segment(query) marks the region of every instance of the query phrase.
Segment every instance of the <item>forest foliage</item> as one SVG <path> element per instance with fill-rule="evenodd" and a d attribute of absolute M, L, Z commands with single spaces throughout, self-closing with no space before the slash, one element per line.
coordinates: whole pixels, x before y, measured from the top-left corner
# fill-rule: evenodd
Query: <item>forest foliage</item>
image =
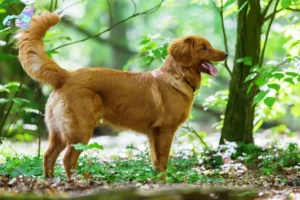
<path fill-rule="evenodd" d="M 272 133 L 283 133 L 292 134 L 299 129 L 300 104 L 299 89 L 299 18 L 298 14 L 299 0 L 259 1 L 263 10 L 270 6 L 265 18 L 266 22 L 263 24 L 262 47 L 265 51 L 262 66 L 253 63 L 251 57 L 234 58 L 234 54 L 237 35 L 237 16 L 243 8 L 251 9 L 246 1 L 239 9 L 236 1 L 232 0 L 222 1 L 199 0 L 181 1 L 168 0 L 164 1 L 112 1 L 82 1 L 75 5 L 62 1 L 58 1 L 57 8 L 65 8 L 65 16 L 60 24 L 47 33 L 44 39 L 48 55 L 54 58 L 64 68 L 72 70 L 87 66 L 93 67 L 101 66 L 132 71 L 148 71 L 159 67 L 167 55 L 167 47 L 170 41 L 179 36 L 191 34 L 199 34 L 209 39 L 216 48 L 229 50 L 229 57 L 224 68 L 224 64 L 215 63 L 220 71 L 220 76 L 215 78 L 203 75 L 202 88 L 197 94 L 193 111 L 190 117 L 190 121 L 201 126 L 205 124 L 213 125 L 217 131 L 222 128 L 229 92 L 230 72 L 235 62 L 241 63 L 250 68 L 250 73 L 244 81 L 249 86 L 243 89 L 250 93 L 252 87 L 259 87 L 259 92 L 255 95 L 253 103 L 256 107 L 253 132 L 260 132 L 270 127 Z M 18 61 L 14 38 L 17 28 L 13 27 L 9 29 L 0 23 L 0 59 L 1 63 L 0 90 L 0 137 L 13 137 L 19 140 L 31 140 L 45 133 L 42 120 L 46 98 L 52 90 L 47 86 L 40 86 L 25 75 Z M 0 18 L 23 11 L 24 4 L 18 0 L 2 0 L 0 6 Z M 35 14 L 46 10 L 54 10 L 55 6 L 52 1 L 38 1 L 35 5 Z M 226 41 L 224 44 L 223 24 L 227 34 Z M 270 33 L 268 29 L 270 19 L 271 20 Z M 271 12 L 275 7 L 276 16 Z M 268 43 L 264 48 L 265 38 Z M 219 17 L 221 10 L 223 18 Z"/>

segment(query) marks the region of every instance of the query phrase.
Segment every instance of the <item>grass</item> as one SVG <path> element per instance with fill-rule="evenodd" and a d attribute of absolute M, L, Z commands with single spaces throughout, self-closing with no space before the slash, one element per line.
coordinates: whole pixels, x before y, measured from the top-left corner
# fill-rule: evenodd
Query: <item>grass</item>
<path fill-rule="evenodd" d="M 280 148 L 274 144 L 265 149 L 259 148 L 253 145 L 228 143 L 222 146 L 217 151 L 208 150 L 201 152 L 193 152 L 188 154 L 184 152 L 180 152 L 170 158 L 166 182 L 173 183 L 220 183 L 224 182 L 230 172 L 234 170 L 233 166 L 228 173 L 220 173 L 225 165 L 232 165 L 236 163 L 241 163 L 246 166 L 254 166 L 255 170 L 264 175 L 279 173 L 283 172 L 283 169 L 287 167 L 294 167 L 296 170 L 300 161 L 300 150 L 297 144 L 292 143 L 283 148 Z M 91 178 L 109 183 L 114 183 L 137 182 L 146 183 L 150 181 L 158 181 L 160 176 L 153 169 L 150 162 L 148 151 L 140 151 L 139 154 L 129 159 L 117 157 L 108 161 L 97 157 L 81 156 L 78 163 L 78 168 L 75 172 L 83 179 L 87 179 Z M 0 175 L 6 175 L 12 178 L 22 175 L 43 178 L 42 171 L 42 157 L 32 157 L 24 156 L 22 157 L 15 157 L 7 158 L 6 162 L 0 165 Z M 66 179 L 63 167 L 58 164 L 55 168 L 55 176 L 64 180 Z M 102 148 L 96 145 L 91 145 L 91 147 L 97 146 L 98 150 Z M 131 146 L 127 148 L 131 150 L 135 148 Z"/>

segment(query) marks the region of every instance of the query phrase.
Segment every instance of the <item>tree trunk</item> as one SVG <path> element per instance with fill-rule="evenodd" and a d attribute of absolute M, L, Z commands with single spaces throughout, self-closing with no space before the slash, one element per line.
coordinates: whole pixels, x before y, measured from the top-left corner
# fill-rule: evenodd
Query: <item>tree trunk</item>
<path fill-rule="evenodd" d="M 128 25 L 127 23 L 123 23 L 113 28 L 110 32 L 110 36 L 109 40 L 113 41 L 111 42 L 117 44 L 118 44 L 124 47 L 124 48 L 128 48 L 128 39 L 126 34 Z M 111 25 L 125 18 L 126 17 L 122 15 L 126 9 L 127 4 L 122 1 L 115 0 L 113 1 L 109 1 L 110 3 L 111 8 L 110 15 L 110 25 Z M 117 47 L 116 46 L 112 46 L 112 50 L 113 64 L 113 68 L 116 69 L 123 69 L 123 67 L 130 58 L 132 55 L 123 51 Z"/>
<path fill-rule="evenodd" d="M 257 87 L 253 87 L 251 92 L 247 95 L 247 89 L 250 83 L 244 83 L 245 78 L 249 75 L 250 69 L 251 67 L 243 64 L 243 62 L 239 63 L 235 62 L 233 70 L 233 75 L 230 84 L 230 93 L 225 115 L 224 123 L 222 129 L 220 143 L 224 143 L 224 141 L 240 141 L 246 143 L 253 143 L 253 133 L 255 109 L 253 102 L 254 97 L 257 92 Z M 250 0 L 247 4 L 238 14 L 237 37 L 235 60 L 239 58 L 250 57 L 252 58 L 252 66 L 259 63 L 260 49 L 260 41 L 262 25 L 262 21 L 260 11 L 260 0 Z M 248 0 L 238 0 L 238 7 L 240 8 Z"/>

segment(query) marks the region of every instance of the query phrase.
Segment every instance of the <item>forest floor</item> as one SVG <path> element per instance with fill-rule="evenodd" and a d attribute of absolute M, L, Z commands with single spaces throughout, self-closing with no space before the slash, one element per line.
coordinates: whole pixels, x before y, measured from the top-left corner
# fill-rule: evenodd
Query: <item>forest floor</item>
<path fill-rule="evenodd" d="M 61 198 L 90 196 L 88 199 L 92 199 L 93 195 L 103 196 L 107 195 L 111 197 L 115 194 L 117 199 L 194 199 L 191 197 L 206 199 L 300 199 L 300 154 L 298 142 L 298 136 L 290 137 L 286 135 L 274 136 L 267 133 L 255 135 L 255 143 L 259 146 L 229 143 L 217 149 L 219 134 L 206 135 L 205 140 L 211 149 L 203 149 L 201 143 L 190 136 L 180 136 L 174 140 L 168 172 L 168 179 L 164 182 L 159 181 L 159 175 L 155 174 L 150 163 L 147 148 L 147 139 L 141 135 L 124 133 L 116 137 L 103 136 L 93 138 L 91 143 L 96 142 L 104 146 L 104 150 L 91 149 L 84 152 L 79 161 L 78 169 L 70 182 L 65 177 L 60 156 L 57 163 L 54 179 L 45 179 L 42 175 L 42 158 L 37 156 L 37 143 L 13 143 L 6 141 L 0 146 L 0 181 L 0 199 L 9 199 L 17 194 L 20 199 L 34 199 L 34 194 L 43 199 L 52 198 Z M 47 146 L 47 142 L 43 141 L 41 146 L 43 152 Z"/>

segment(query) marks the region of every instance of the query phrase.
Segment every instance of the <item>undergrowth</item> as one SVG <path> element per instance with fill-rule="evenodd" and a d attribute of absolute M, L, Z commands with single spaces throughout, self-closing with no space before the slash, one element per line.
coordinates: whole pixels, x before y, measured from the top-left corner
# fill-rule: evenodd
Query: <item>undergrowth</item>
<path fill-rule="evenodd" d="M 237 144 L 228 142 L 224 145 L 220 145 L 220 148 L 216 150 L 207 150 L 199 152 L 185 152 L 183 151 L 171 156 L 167 173 L 168 175 L 166 182 L 177 183 L 183 183 L 181 182 L 192 183 L 198 182 L 205 183 L 215 183 L 223 182 L 230 172 L 226 173 L 221 173 L 225 166 L 230 166 L 234 171 L 234 165 L 238 163 L 242 164 L 251 170 L 256 170 L 263 175 L 275 174 L 283 172 L 285 167 L 291 167 L 295 170 L 299 169 L 300 155 L 299 146 L 292 142 L 285 147 L 279 148 L 277 144 L 272 144 L 267 148 L 263 149 L 251 144 Z M 158 181 L 160 176 L 153 170 L 148 153 L 148 151 L 139 151 L 138 155 L 125 158 L 117 157 L 111 160 L 107 160 L 97 157 L 90 157 L 86 155 L 80 157 L 78 164 L 78 168 L 75 172 L 83 179 L 88 179 L 92 178 L 110 183 L 119 182 L 141 182 Z M 0 176 L 8 176 L 12 178 L 20 176 L 32 176 L 38 178 L 44 178 L 42 174 L 42 157 L 32 157 L 24 156 L 22 157 L 15 157 L 7 158 L 5 163 L 0 164 Z M 59 161 L 55 168 L 55 177 L 64 180 L 66 179 L 63 167 Z M 91 145 L 90 147 L 101 149 L 101 146 Z M 128 150 L 136 150 L 134 146 L 129 146 Z M 81 145 L 81 148 L 90 149 Z"/>

